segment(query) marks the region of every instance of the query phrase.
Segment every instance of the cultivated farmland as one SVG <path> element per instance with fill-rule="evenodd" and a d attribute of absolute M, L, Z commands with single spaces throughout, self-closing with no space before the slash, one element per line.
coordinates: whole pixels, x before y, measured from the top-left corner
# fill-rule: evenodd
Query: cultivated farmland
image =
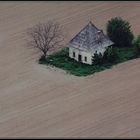
<path fill-rule="evenodd" d="M 129 21 L 132 26 L 132 30 L 136 36 L 140 33 L 140 2 L 0 2 L 0 137 L 101 137 L 140 137 L 140 59 L 132 60 L 115 66 L 111 69 L 103 71 L 87 77 L 78 77 L 67 74 L 63 71 L 58 69 L 38 64 L 37 60 L 39 55 L 32 50 L 27 48 L 27 41 L 26 30 L 39 22 L 45 22 L 51 19 L 58 21 L 63 25 L 67 34 L 66 39 L 66 43 L 86 25 L 91 20 L 97 27 L 101 28 L 105 31 L 106 22 L 111 18 L 115 16 L 120 16 Z"/>

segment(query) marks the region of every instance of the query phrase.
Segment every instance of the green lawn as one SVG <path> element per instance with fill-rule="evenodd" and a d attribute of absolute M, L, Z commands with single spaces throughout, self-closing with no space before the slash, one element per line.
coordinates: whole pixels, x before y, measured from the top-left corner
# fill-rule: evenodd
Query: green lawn
<path fill-rule="evenodd" d="M 118 50 L 119 54 L 119 58 L 116 62 L 112 63 L 108 63 L 100 65 L 89 65 L 80 63 L 70 58 L 69 59 L 68 52 L 68 48 L 66 48 L 61 50 L 56 53 L 53 54 L 48 57 L 47 60 L 40 60 L 39 63 L 41 64 L 52 65 L 62 69 L 71 74 L 78 76 L 86 76 L 92 74 L 96 72 L 102 71 L 106 69 L 110 68 L 114 65 L 118 63 L 125 62 L 123 61 L 129 60 L 135 58 L 136 58 L 135 55 L 133 48 L 119 48 Z"/>

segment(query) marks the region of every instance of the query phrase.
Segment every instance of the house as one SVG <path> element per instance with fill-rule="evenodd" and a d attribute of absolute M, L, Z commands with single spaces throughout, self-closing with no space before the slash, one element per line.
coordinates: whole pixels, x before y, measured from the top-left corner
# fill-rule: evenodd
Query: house
<path fill-rule="evenodd" d="M 69 48 L 69 57 L 75 59 L 77 61 L 88 64 L 92 65 L 92 55 L 93 57 L 96 52 L 98 53 L 102 53 L 103 54 L 107 47 L 113 45 L 113 42 L 105 35 L 104 34 L 102 30 L 100 30 L 90 21 L 73 39 L 69 42 L 67 47 Z"/>

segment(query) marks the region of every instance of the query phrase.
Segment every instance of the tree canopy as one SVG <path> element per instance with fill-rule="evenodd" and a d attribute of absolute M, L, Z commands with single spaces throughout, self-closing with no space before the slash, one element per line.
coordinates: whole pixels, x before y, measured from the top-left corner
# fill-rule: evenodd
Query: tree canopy
<path fill-rule="evenodd" d="M 107 34 L 110 38 L 115 44 L 115 46 L 120 47 L 128 47 L 132 45 L 132 41 L 134 37 L 132 32 L 131 30 L 131 26 L 128 21 L 124 20 L 120 17 L 115 17 L 108 21 L 107 26 Z"/>

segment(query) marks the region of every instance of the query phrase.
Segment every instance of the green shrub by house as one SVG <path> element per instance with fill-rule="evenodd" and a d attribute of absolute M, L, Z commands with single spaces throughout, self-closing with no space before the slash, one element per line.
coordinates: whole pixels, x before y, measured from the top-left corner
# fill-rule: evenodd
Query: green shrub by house
<path fill-rule="evenodd" d="M 94 65 L 100 64 L 99 65 L 101 64 L 110 63 L 116 62 L 115 61 L 119 58 L 118 54 L 118 52 L 117 48 L 113 48 L 112 46 L 110 47 L 108 47 L 104 53 L 103 56 L 101 53 L 97 54 L 97 52 L 95 53 L 92 59 L 93 66 Z"/>
<path fill-rule="evenodd" d="M 100 52 L 99 54 L 96 52 L 95 52 L 93 57 L 92 58 L 92 63 L 93 65 L 102 64 L 103 62 L 103 56 Z"/>
<path fill-rule="evenodd" d="M 132 43 L 134 47 L 136 55 L 136 56 L 140 56 L 140 33 L 138 36 L 133 39 Z"/>
<path fill-rule="evenodd" d="M 109 47 L 108 47 L 104 53 L 103 57 L 104 63 L 107 62 L 111 63 L 116 61 L 119 57 L 118 56 L 118 49 L 117 48 Z"/>

